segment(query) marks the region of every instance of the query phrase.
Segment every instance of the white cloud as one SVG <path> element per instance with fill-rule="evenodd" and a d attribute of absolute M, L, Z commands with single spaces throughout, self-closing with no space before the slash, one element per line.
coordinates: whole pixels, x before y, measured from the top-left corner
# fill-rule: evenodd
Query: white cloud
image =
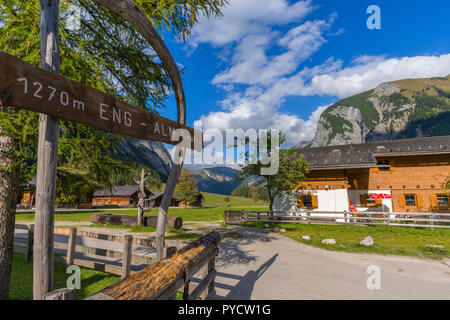
<path fill-rule="evenodd" d="M 329 21 L 322 20 L 308 21 L 291 29 L 284 35 L 280 39 L 278 32 L 250 35 L 244 38 L 237 47 L 231 61 L 232 66 L 219 74 L 213 80 L 213 84 L 232 83 L 251 85 L 259 84 L 265 86 L 272 84 L 281 77 L 288 75 L 296 71 L 301 63 L 313 55 L 326 41 L 322 34 L 330 27 L 336 15 L 332 15 Z M 285 52 L 276 55 L 268 56 L 267 51 L 274 48 L 274 44 L 278 44 L 278 47 Z"/>
<path fill-rule="evenodd" d="M 393 58 L 375 57 L 366 56 L 355 59 L 350 67 L 333 72 L 314 76 L 311 82 L 311 93 L 322 94 L 335 96 L 343 98 L 365 91 L 372 89 L 381 83 L 408 78 L 423 78 L 443 76 L 450 74 L 450 53 L 438 56 L 424 56 Z"/>
<path fill-rule="evenodd" d="M 325 95 L 342 98 L 374 88 L 380 83 L 399 79 L 444 76 L 450 73 L 450 55 L 389 58 L 382 56 L 362 56 L 355 59 L 346 67 L 341 59 L 330 58 L 321 64 L 309 68 L 300 66 L 303 62 L 309 59 L 327 42 L 326 38 L 341 35 L 345 30 L 332 31 L 332 25 L 338 14 L 331 14 L 328 20 L 318 20 L 301 22 L 313 9 L 311 0 L 291 4 L 286 0 L 265 0 L 263 6 L 260 0 L 231 0 L 231 6 L 223 10 L 224 16 L 222 20 L 206 19 L 195 28 L 191 43 L 193 47 L 201 43 L 208 43 L 221 49 L 220 59 L 227 63 L 228 67 L 214 77 L 213 82 L 217 87 L 224 89 L 227 95 L 220 103 L 222 110 L 209 113 L 196 121 L 196 125 L 201 125 L 205 130 L 210 128 L 223 130 L 237 128 L 247 129 L 251 128 L 264 129 L 278 128 L 286 134 L 288 147 L 301 141 L 310 140 L 314 137 L 317 123 L 326 106 L 319 107 L 305 120 L 294 114 L 284 112 L 280 109 L 287 97 Z M 289 26 L 287 32 L 282 32 L 278 26 Z"/>
<path fill-rule="evenodd" d="M 201 43 L 209 43 L 215 46 L 222 46 L 239 40 L 250 34 L 261 34 L 270 30 L 270 25 L 282 25 L 297 21 L 309 14 L 312 10 L 311 0 L 301 1 L 291 4 L 286 0 L 255 0 L 229 0 L 230 4 L 222 10 L 223 16 L 221 19 L 214 18 L 202 18 L 193 31 L 190 43 L 194 47 Z"/>

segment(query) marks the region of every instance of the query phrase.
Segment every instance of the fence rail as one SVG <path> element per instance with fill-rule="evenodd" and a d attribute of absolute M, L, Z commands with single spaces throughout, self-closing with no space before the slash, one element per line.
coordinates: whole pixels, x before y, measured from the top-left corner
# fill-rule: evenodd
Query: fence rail
<path fill-rule="evenodd" d="M 132 264 L 149 265 L 157 261 L 156 256 L 156 251 L 151 255 L 143 255 L 133 254 L 133 245 L 138 245 L 139 247 L 156 249 L 154 241 L 139 241 L 144 239 L 135 239 L 132 235 L 118 236 L 81 231 L 76 228 L 54 228 L 55 237 L 54 242 L 55 260 L 70 265 L 76 265 L 121 276 L 123 279 L 135 272 L 131 268 Z M 29 225 L 16 224 L 15 228 L 21 230 L 27 230 L 25 237 L 14 236 L 14 250 L 25 255 L 27 261 L 31 259 L 33 255 L 34 224 Z M 103 248 L 97 248 L 95 245 L 83 244 L 87 239 L 96 240 L 102 244 Z M 165 247 L 165 257 L 171 256 L 178 249 L 175 247 Z M 118 246 L 117 242 L 124 243 Z"/>
<path fill-rule="evenodd" d="M 183 291 L 183 300 L 195 300 L 200 297 L 204 299 L 215 299 L 215 278 L 217 273 L 215 267 L 215 259 L 219 252 L 220 234 L 216 232 L 212 232 L 193 242 L 177 252 L 172 256 L 168 258 L 153 264 L 142 270 L 129 276 L 118 282 L 87 298 L 87 300 L 171 300 L 176 299 L 177 292 Z M 191 282 L 192 278 L 199 272 L 202 273 L 200 282 L 196 287 L 192 287 Z"/>
<path fill-rule="evenodd" d="M 439 228 L 446 229 L 450 229 L 450 213 L 403 213 L 381 212 L 341 212 L 295 211 L 242 211 L 224 211 L 224 224 L 235 224 L 239 225 L 248 222 L 284 223 L 303 224 L 341 224 L 364 225 L 381 225 L 407 227 Z"/>

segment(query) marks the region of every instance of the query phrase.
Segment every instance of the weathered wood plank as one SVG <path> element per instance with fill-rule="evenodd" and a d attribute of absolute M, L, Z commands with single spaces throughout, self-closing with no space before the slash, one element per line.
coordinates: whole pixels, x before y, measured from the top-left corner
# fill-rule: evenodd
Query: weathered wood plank
<path fill-rule="evenodd" d="M 38 100 L 45 100 L 33 89 L 35 99 L 30 99 L 32 86 L 39 90 L 41 84 L 34 82 L 30 83 L 30 88 L 23 88 L 23 94 L 19 94 L 20 89 L 15 85 L 22 78 L 28 79 L 30 74 L 22 73 L 11 83 L 9 101 L 13 107 L 16 99 L 21 97 L 33 108 L 37 108 L 37 112 L 42 112 L 39 117 L 39 130 L 37 160 L 35 231 L 33 258 L 33 300 L 41 300 L 47 292 L 52 291 L 54 278 L 54 265 L 53 242 L 54 220 L 56 189 L 56 175 L 58 144 L 58 121 L 52 114 L 43 112 L 38 107 Z M 60 71 L 59 25 L 59 0 L 40 0 L 40 43 L 41 69 L 33 67 L 51 77 L 57 76 Z M 15 75 L 13 65 L 4 66 L 0 69 L 7 74 L 6 78 Z M 0 55 L 0 61 L 4 56 Z"/>
<path fill-rule="evenodd" d="M 31 260 L 33 256 L 34 244 L 34 224 L 30 225 L 29 226 L 28 231 L 27 244 L 27 248 L 26 261 L 30 261 Z"/>
<path fill-rule="evenodd" d="M 202 142 L 194 144 L 193 140 L 194 134 L 198 139 L 202 139 L 202 134 L 198 131 L 174 121 L 126 103 L 95 89 L 87 87 L 82 84 L 28 64 L 6 53 L 0 52 L 0 105 L 9 105 L 45 114 L 52 117 L 76 122 L 95 127 L 106 132 L 147 140 L 158 141 L 174 145 L 178 144 L 180 140 L 172 141 L 172 134 L 174 130 L 179 129 L 187 130 L 192 138 L 192 148 L 196 147 L 199 152 L 203 146 Z"/>
<path fill-rule="evenodd" d="M 62 288 L 63 289 L 58 289 L 54 291 L 45 294 L 43 298 L 43 300 L 75 300 L 75 291 L 74 289 Z"/>
<path fill-rule="evenodd" d="M 118 300 L 137 300 L 169 298 L 179 288 L 184 285 L 184 278 L 185 270 L 189 270 L 189 274 L 195 274 L 202 267 L 218 254 L 218 245 L 220 242 L 220 233 L 213 232 L 192 243 L 176 253 L 170 258 L 162 260 L 136 273 L 101 291 L 104 294 Z"/>
<path fill-rule="evenodd" d="M 124 237 L 124 241 L 122 259 L 122 279 L 124 279 L 130 275 L 131 268 L 132 252 L 132 248 L 133 236 L 129 235 L 125 235 Z"/>
<path fill-rule="evenodd" d="M 76 243 L 77 232 L 77 228 L 71 228 L 70 230 L 67 248 L 66 263 L 68 266 L 73 265 L 74 257 L 75 257 Z"/>

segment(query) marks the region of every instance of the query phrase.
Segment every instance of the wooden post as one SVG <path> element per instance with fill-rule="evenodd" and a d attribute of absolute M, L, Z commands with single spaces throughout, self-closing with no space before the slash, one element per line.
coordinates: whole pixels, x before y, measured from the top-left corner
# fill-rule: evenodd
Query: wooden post
<path fill-rule="evenodd" d="M 182 170 L 183 165 L 183 161 L 179 164 L 174 164 L 172 168 L 167 182 L 165 191 L 161 203 L 158 218 L 156 233 L 156 242 L 157 258 L 159 262 L 164 258 L 165 234 L 165 225 L 168 211 L 176 185 L 179 176 Z M 184 159 L 185 152 L 185 148 L 181 147 L 180 150 L 180 158 Z"/>
<path fill-rule="evenodd" d="M 208 300 L 212 300 L 215 299 L 216 295 L 215 286 L 215 276 L 208 287 L 206 299 Z M 208 264 L 208 274 L 215 272 L 215 257 L 211 259 Z"/>
<path fill-rule="evenodd" d="M 34 235 L 34 225 L 32 224 L 28 226 L 28 231 L 27 246 L 26 261 L 30 261 L 33 255 L 33 251 Z"/>
<path fill-rule="evenodd" d="M 58 151 L 58 121 L 50 116 L 40 115 L 37 163 L 36 205 L 35 222 L 34 252 L 33 275 L 33 296 L 35 300 L 41 300 L 47 292 L 51 291 L 53 287 L 53 262 L 54 264 L 53 249 L 54 209 L 55 202 L 56 180 L 57 150 Z M 59 12 L 59 0 L 40 0 L 40 26 L 41 48 L 41 67 L 46 70 L 56 73 L 60 72 L 59 32 L 58 28 Z"/>
<path fill-rule="evenodd" d="M 68 246 L 67 250 L 66 263 L 68 266 L 73 265 L 74 261 L 76 245 L 77 229 L 78 228 L 71 228 L 69 232 Z"/>
<path fill-rule="evenodd" d="M 131 235 L 125 235 L 124 238 L 123 252 L 122 261 L 122 279 L 124 279 L 130 275 L 131 269 L 132 248 L 133 240 L 133 236 Z"/>
<path fill-rule="evenodd" d="M 184 279 L 183 300 L 188 300 L 190 293 L 189 294 L 190 286 L 190 278 L 189 271 L 187 270 L 185 270 Z"/>
<path fill-rule="evenodd" d="M 135 180 L 135 182 L 139 185 L 140 193 L 139 191 L 138 211 L 138 215 L 137 224 L 138 226 L 142 226 L 144 221 L 144 217 L 145 197 L 145 182 L 146 176 L 144 168 L 143 170 L 142 168 L 140 180 L 139 181 Z"/>
<path fill-rule="evenodd" d="M 202 268 L 201 275 L 201 279 L 202 279 L 206 278 L 209 272 L 209 263 Z M 200 295 L 200 298 L 203 300 L 205 300 L 207 296 L 209 291 L 208 290 L 204 290 Z"/>

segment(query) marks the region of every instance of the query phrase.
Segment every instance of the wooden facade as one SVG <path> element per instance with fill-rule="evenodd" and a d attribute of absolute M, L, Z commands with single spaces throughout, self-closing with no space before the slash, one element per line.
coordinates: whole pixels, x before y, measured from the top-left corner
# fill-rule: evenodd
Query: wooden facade
<path fill-rule="evenodd" d="M 110 189 L 99 190 L 94 193 L 92 199 L 92 206 L 97 207 L 109 206 L 120 207 L 132 207 L 136 206 L 139 200 L 139 186 L 117 186 Z"/>
<path fill-rule="evenodd" d="M 359 194 L 359 199 L 353 201 L 364 207 L 374 207 L 381 206 L 381 201 L 369 198 L 372 194 L 376 194 L 378 190 L 382 191 L 389 190 L 392 197 L 392 211 L 397 212 L 450 212 L 450 190 L 445 188 L 444 184 L 450 175 L 450 136 L 441 137 L 392 141 L 354 145 L 317 148 L 299 149 L 307 161 L 313 163 L 306 180 L 300 187 L 305 190 L 332 190 L 341 189 L 367 191 Z M 314 196 L 306 197 L 307 205 L 304 204 L 305 195 L 300 195 L 297 200 L 299 209 L 314 208 Z"/>

